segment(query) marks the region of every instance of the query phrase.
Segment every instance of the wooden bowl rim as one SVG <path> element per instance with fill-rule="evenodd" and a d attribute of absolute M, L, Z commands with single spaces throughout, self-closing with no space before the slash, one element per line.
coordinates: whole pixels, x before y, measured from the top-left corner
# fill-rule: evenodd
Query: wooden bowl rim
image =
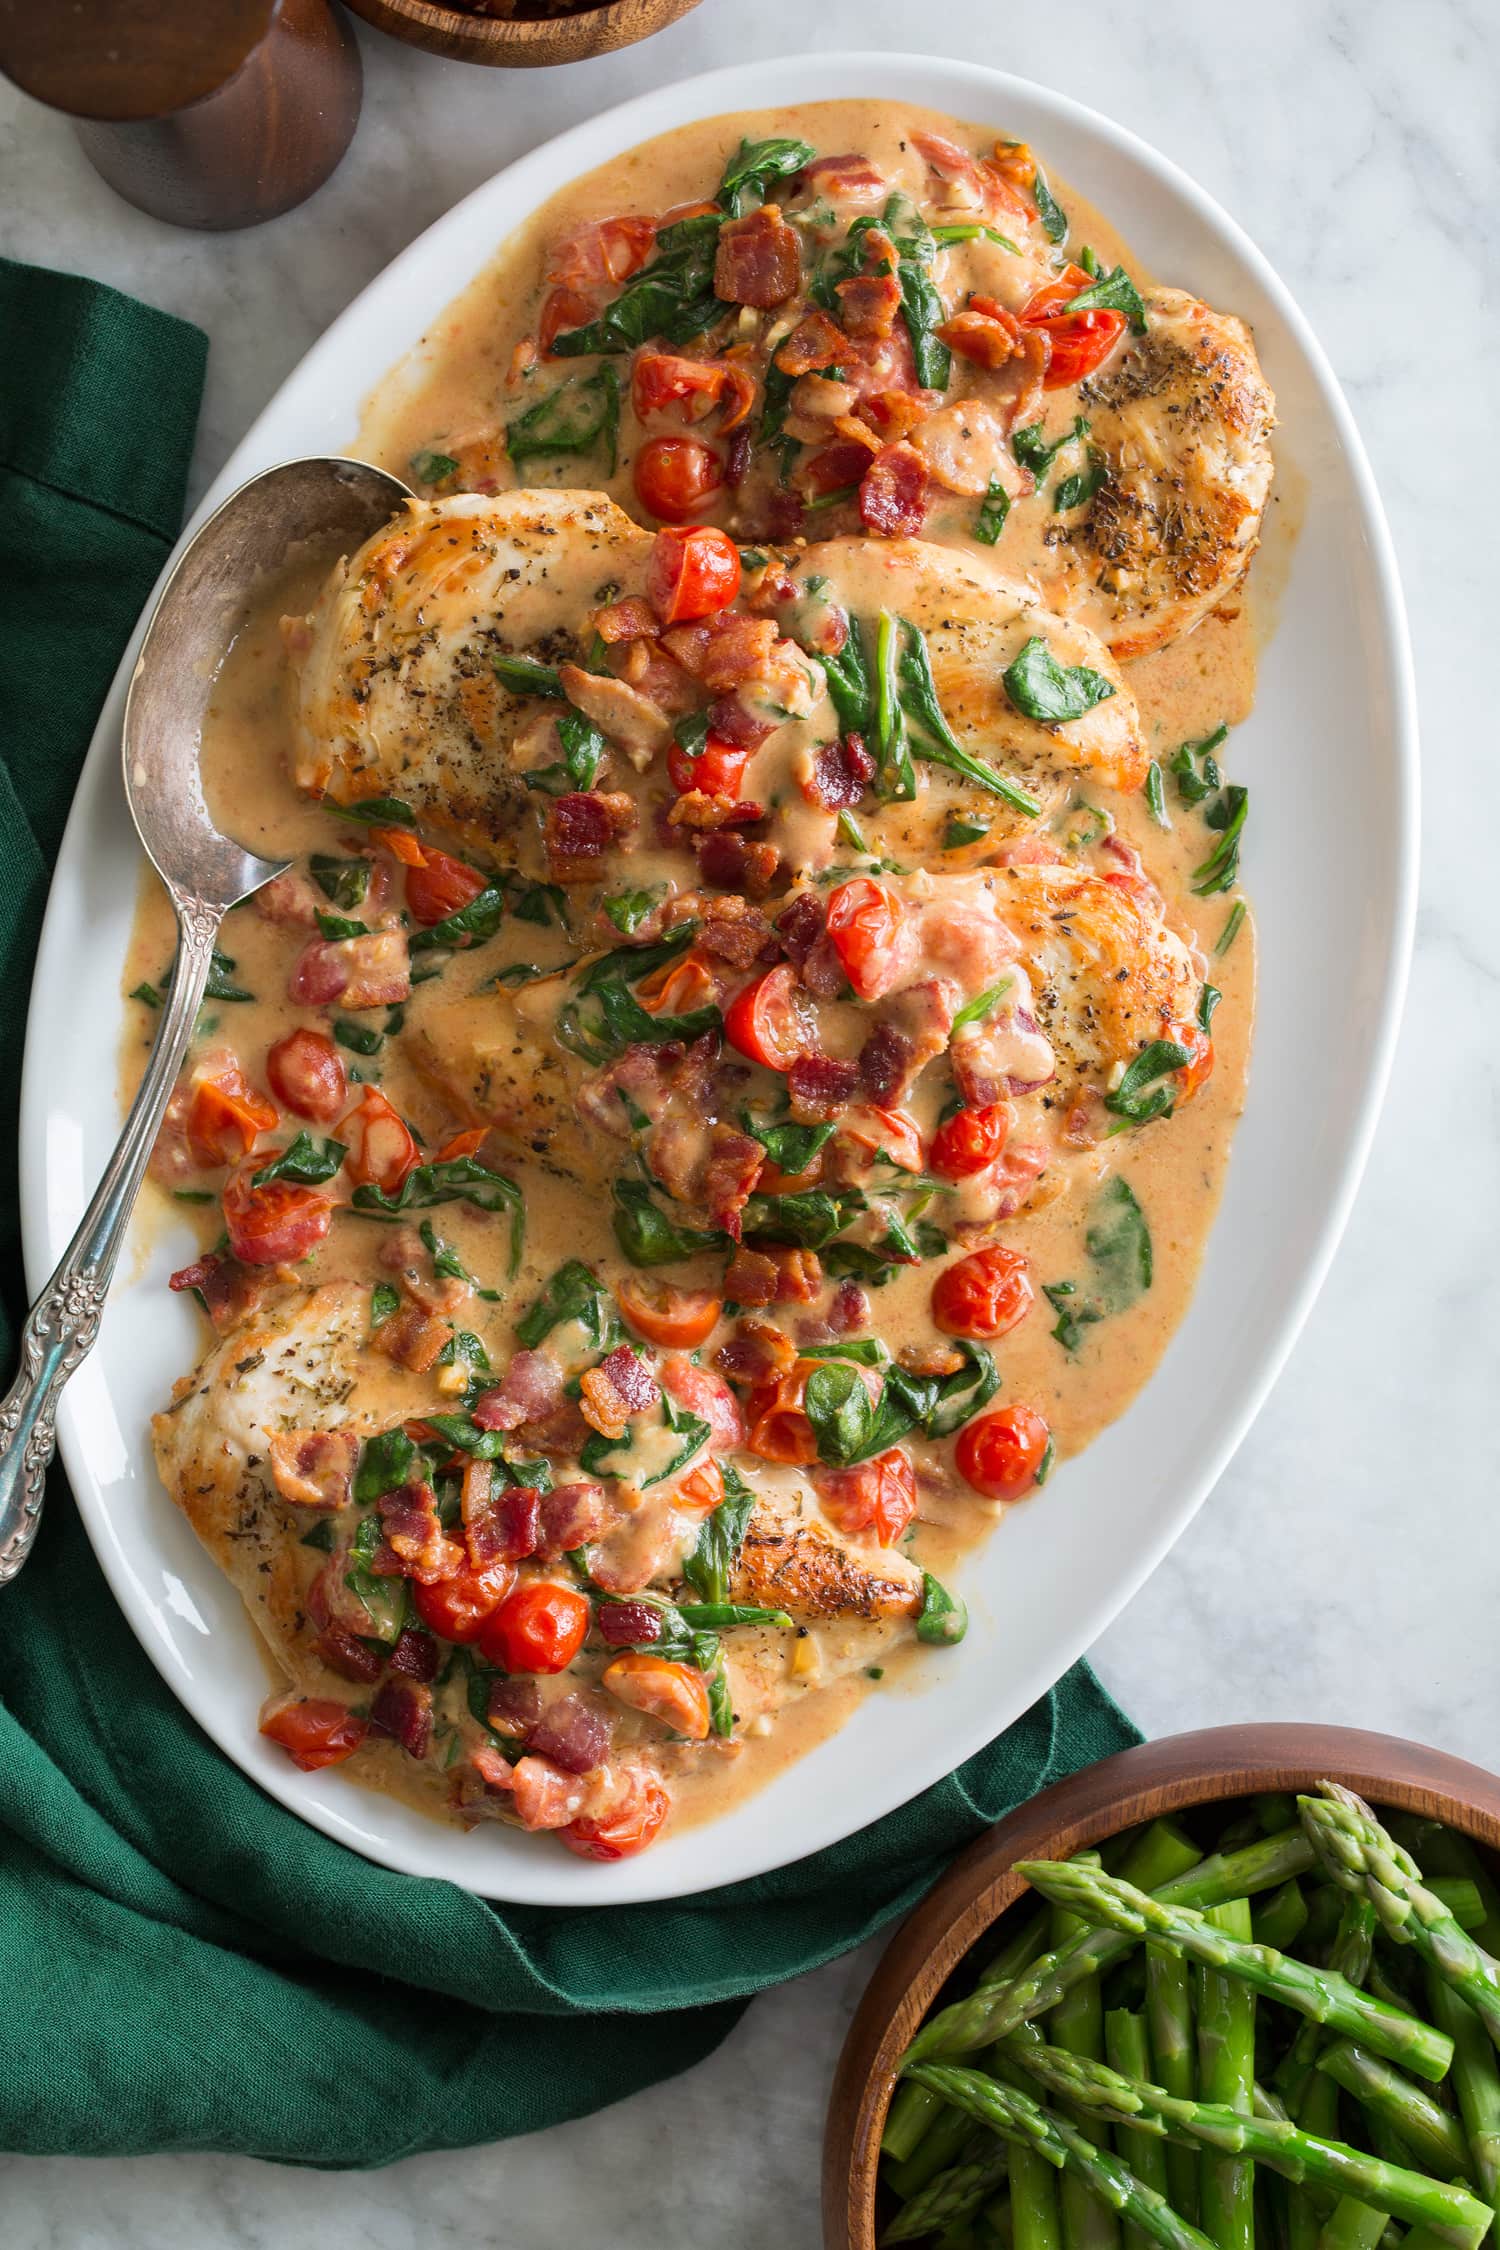
<path fill-rule="evenodd" d="M 394 38 L 449 59 L 502 64 L 508 56 L 537 46 L 554 51 L 546 59 L 559 62 L 583 59 L 646 39 L 698 6 L 701 0 L 588 0 L 561 16 L 518 19 L 479 16 L 436 0 L 346 0 L 353 12 Z M 612 39 L 610 33 L 638 23 L 626 38 Z"/>
<path fill-rule="evenodd" d="M 824 2138 L 822 2195 L 824 2250 L 873 2250 L 879 2144 L 895 2080 L 895 2065 L 957 1963 L 981 1935 L 1028 1887 L 1010 1871 L 1016 1859 L 1067 1856 L 1147 1819 L 1262 1791 L 1303 1790 L 1325 1777 L 1344 1782 L 1382 1806 L 1441 1820 L 1478 1843 L 1500 1852 L 1500 1778 L 1447 1753 L 1401 1738 L 1358 1729 L 1302 1723 L 1236 1725 L 1184 1733 L 1132 1747 L 1065 1777 L 1011 1812 L 966 1850 L 895 1932 L 872 1976 L 847 2034 L 832 2082 Z"/>

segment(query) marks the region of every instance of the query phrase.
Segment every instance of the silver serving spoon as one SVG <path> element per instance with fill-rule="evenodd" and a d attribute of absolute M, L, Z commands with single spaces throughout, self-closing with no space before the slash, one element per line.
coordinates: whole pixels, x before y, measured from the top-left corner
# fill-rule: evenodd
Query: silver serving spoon
<path fill-rule="evenodd" d="M 271 468 L 239 487 L 201 527 L 161 590 L 128 690 L 123 729 L 124 786 L 138 835 L 171 896 L 179 931 L 174 963 L 152 1052 L 109 1165 L 66 1253 L 33 1307 L 23 1329 L 20 1373 L 0 1407 L 0 1585 L 19 1573 L 38 1529 L 61 1389 L 94 1343 L 112 1271 L 170 1095 L 188 1051 L 223 915 L 291 864 L 264 860 L 226 838 L 215 827 L 204 801 L 199 765 L 201 725 L 229 639 L 262 578 L 314 544 L 348 552 L 388 521 L 411 494 L 398 479 L 368 464 L 338 457 L 310 457 Z"/>

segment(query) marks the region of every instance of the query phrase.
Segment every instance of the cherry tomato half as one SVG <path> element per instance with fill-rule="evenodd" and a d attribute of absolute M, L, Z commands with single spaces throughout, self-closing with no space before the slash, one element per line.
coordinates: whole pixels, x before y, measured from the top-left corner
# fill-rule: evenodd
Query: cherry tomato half
<path fill-rule="evenodd" d="M 995 1338 L 1010 1331 L 1027 1315 L 1035 1300 L 1026 1257 L 997 1244 L 968 1255 L 940 1273 L 933 1286 L 931 1299 L 933 1322 L 945 1334 L 972 1339 Z"/>
<path fill-rule="evenodd" d="M 828 900 L 827 931 L 856 995 L 870 1001 L 892 990 L 906 965 L 905 929 L 907 916 L 902 901 L 884 886 L 868 877 L 857 877 L 836 887 Z"/>
<path fill-rule="evenodd" d="M 1181 1098 L 1186 1099 L 1198 1090 L 1211 1075 L 1214 1061 L 1212 1038 L 1196 1025 L 1175 1024 L 1168 1035 L 1187 1051 L 1189 1061 L 1174 1074 L 1181 1091 Z"/>
<path fill-rule="evenodd" d="M 985 1106 L 961 1108 L 938 1127 L 928 1153 L 929 1168 L 937 1177 L 954 1182 L 973 1177 L 986 1170 L 1003 1151 L 1013 1114 L 1005 1102 Z"/>
<path fill-rule="evenodd" d="M 674 741 L 667 750 L 668 777 L 680 796 L 694 790 L 738 801 L 750 751 L 709 733 L 702 753 L 694 757 Z"/>
<path fill-rule="evenodd" d="M 647 574 L 646 595 L 664 626 L 699 619 L 725 608 L 738 595 L 742 574 L 739 550 L 725 532 L 706 525 L 688 528 L 670 527 L 657 531 Z"/>
<path fill-rule="evenodd" d="M 614 1659 L 604 1670 L 601 1683 L 618 1701 L 659 1720 L 679 1736 L 696 1741 L 706 1741 L 712 1724 L 707 1680 L 700 1669 L 643 1652 L 628 1652 Z"/>
<path fill-rule="evenodd" d="M 406 905 L 414 920 L 425 926 L 432 926 L 465 907 L 487 887 L 485 877 L 469 865 L 430 847 L 424 847 L 424 863 L 419 867 L 408 867 L 405 880 Z"/>
<path fill-rule="evenodd" d="M 1090 285 L 1090 277 L 1082 268 L 1070 264 L 1062 276 L 1036 293 L 1019 314 L 1023 324 L 1047 334 L 1051 354 L 1042 387 L 1050 390 L 1074 386 L 1097 370 L 1117 344 L 1127 325 L 1125 314 L 1109 309 L 1064 312 L 1062 308 Z"/>
<path fill-rule="evenodd" d="M 1042 1417 L 1029 1407 L 1018 1403 L 970 1421 L 959 1435 L 955 1457 L 957 1468 L 971 1487 L 989 1499 L 1007 1501 L 1017 1499 L 1031 1488 L 1049 1445 L 1049 1431 Z"/>
<path fill-rule="evenodd" d="M 708 1291 L 687 1289 L 668 1283 L 650 1285 L 631 1275 L 620 1286 L 616 1294 L 624 1318 L 633 1331 L 655 1345 L 689 1352 L 706 1341 L 717 1323 L 722 1311 L 722 1300 Z"/>
<path fill-rule="evenodd" d="M 301 1026 L 274 1043 L 268 1052 L 266 1070 L 271 1089 L 283 1106 L 300 1118 L 328 1124 L 342 1112 L 348 1097 L 346 1068 L 334 1042 L 324 1034 Z"/>
<path fill-rule="evenodd" d="M 361 1746 L 368 1732 L 368 1723 L 335 1699 L 288 1696 L 276 1699 L 262 1710 L 258 1731 L 279 1743 L 302 1771 L 314 1771 L 346 1760 Z"/>
<path fill-rule="evenodd" d="M 801 1360 L 775 1381 L 752 1389 L 745 1408 L 749 1427 L 748 1446 L 759 1458 L 806 1467 L 818 1459 L 818 1440 L 802 1404 L 808 1376 L 819 1362 Z"/>
<path fill-rule="evenodd" d="M 513 1564 L 499 1561 L 480 1570 L 465 1564 L 454 1576 L 431 1585 L 413 1583 L 413 1599 L 423 1623 L 434 1633 L 449 1642 L 470 1643 L 476 1639 L 482 1626 L 513 1589 L 518 1575 Z"/>
<path fill-rule="evenodd" d="M 591 1613 L 588 1598 L 574 1588 L 543 1580 L 531 1580 L 517 1587 L 481 1624 L 476 1638 L 481 1654 L 507 1672 L 562 1673 L 578 1653 L 587 1632 Z"/>
<path fill-rule="evenodd" d="M 813 1030 L 796 974 L 789 964 L 783 962 L 742 989 L 726 1012 L 724 1028 L 729 1042 L 750 1059 L 780 1073 L 786 1073 L 798 1059 L 812 1050 Z"/>
<path fill-rule="evenodd" d="M 899 1446 L 854 1467 L 821 1469 L 814 1475 L 823 1511 L 835 1528 L 850 1536 L 871 1535 L 882 1546 L 894 1546 L 918 1511 L 915 1473 L 910 1456 Z"/>
<path fill-rule="evenodd" d="M 254 1174 L 270 1157 L 269 1151 L 264 1158 L 250 1157 L 232 1174 L 223 1191 L 223 1212 L 232 1252 L 242 1263 L 258 1266 L 294 1262 L 306 1256 L 328 1234 L 333 1209 L 329 1199 L 312 1188 L 278 1179 L 258 1188 L 251 1185 Z"/>
<path fill-rule="evenodd" d="M 648 441 L 636 455 L 633 468 L 635 488 L 642 505 L 656 517 L 673 524 L 685 521 L 707 504 L 724 483 L 723 467 L 714 449 L 698 438 L 661 436 Z"/>
<path fill-rule="evenodd" d="M 274 1129 L 278 1121 L 275 1107 L 250 1086 L 237 1062 L 227 1061 L 211 1076 L 204 1076 L 193 1085 L 187 1113 L 187 1134 L 191 1153 L 198 1164 L 206 1168 L 234 1162 L 248 1153 L 261 1133 Z"/>
<path fill-rule="evenodd" d="M 558 1832 L 561 1842 L 580 1856 L 601 1861 L 614 1861 L 637 1854 L 652 1843 L 669 1816 L 670 1800 L 665 1787 L 652 1776 L 636 1776 L 630 1793 L 608 1813 L 600 1816 L 581 1816 Z"/>
<path fill-rule="evenodd" d="M 736 1394 L 722 1376 L 693 1362 L 682 1350 L 670 1352 L 660 1364 L 660 1381 L 671 1397 L 688 1412 L 709 1424 L 712 1447 L 722 1452 L 744 1442 L 745 1423 Z"/>
<path fill-rule="evenodd" d="M 416 1141 L 393 1106 L 378 1089 L 366 1086 L 356 1107 L 347 1113 L 337 1128 L 337 1138 L 347 1146 L 345 1166 L 353 1182 L 378 1186 L 387 1194 L 395 1194 L 420 1159 Z"/>

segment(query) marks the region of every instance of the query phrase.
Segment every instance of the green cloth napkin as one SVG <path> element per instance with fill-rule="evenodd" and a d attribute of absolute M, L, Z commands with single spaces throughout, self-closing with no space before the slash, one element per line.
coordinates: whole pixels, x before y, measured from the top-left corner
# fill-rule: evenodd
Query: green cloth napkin
<path fill-rule="evenodd" d="M 831 1959 L 889 1923 L 920 1897 L 958 1846 L 1050 1780 L 1140 1738 L 1083 1665 L 960 1771 L 845 1843 L 763 1878 L 671 1904 L 571 1911 L 494 1906 L 450 1885 L 384 1872 L 301 1824 L 218 1753 L 178 1705 L 116 1610 L 58 1472 L 34 1558 L 0 1602 L 0 1985 L 5 2001 L 0 2144 L 11 2150 L 97 2154 L 212 2147 L 325 2167 L 381 2164 L 417 2151 L 482 2142 L 584 2113 L 689 2066 L 719 2043 L 755 1991 Z M 0 815 L 0 1038 L 9 1057 L 0 1127 L 0 1339 L 9 1365 L 25 1301 L 18 1251 L 15 1103 L 26 997 L 47 879 L 86 744 L 113 667 L 177 531 L 205 359 L 201 333 L 104 287 L 0 261 Z"/>

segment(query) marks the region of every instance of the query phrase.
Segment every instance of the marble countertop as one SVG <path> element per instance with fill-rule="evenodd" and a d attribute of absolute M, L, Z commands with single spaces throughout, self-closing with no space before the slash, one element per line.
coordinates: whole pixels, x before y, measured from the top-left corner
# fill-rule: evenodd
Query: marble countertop
<path fill-rule="evenodd" d="M 984 0 L 950 0 L 940 23 L 888 0 L 710 1 L 648 45 L 588 65 L 511 77 L 438 61 L 367 34 L 365 114 L 345 164 L 313 203 L 264 229 L 225 238 L 177 233 L 125 207 L 84 165 L 64 124 L 0 85 L 0 251 L 102 277 L 201 323 L 213 341 L 195 492 L 327 322 L 399 248 L 473 185 L 550 133 L 664 80 L 753 55 L 844 47 L 911 47 L 990 60 L 1055 84 L 1117 118 L 1179 161 L 1240 219 L 1300 298 L 1351 397 L 1393 524 L 1413 627 L 1426 754 L 1423 906 L 1404 1036 L 1374 1154 L 1345 1242 L 1299 1346 L 1251 1435 L 1195 1525 L 1094 1651 L 1102 1676 L 1150 1734 L 1259 1716 L 1363 1723 L 1438 1742 L 1487 1764 L 1496 1762 L 1494 1342 L 1500 1327 L 1500 1072 L 1491 1046 L 1500 958 L 1487 837 L 1495 795 L 1491 712 L 1475 675 L 1495 646 L 1488 531 L 1500 518 L 1500 468 L 1476 424 L 1474 378 L 1500 365 L 1500 145 L 1493 134 L 1500 19 L 1473 0 L 1270 0 L 1241 11 L 1178 0 L 1053 0 L 1040 18 Z M 817 2250 L 817 2150 L 830 2068 L 873 1956 L 867 1951 L 758 2001 L 726 2044 L 698 2071 L 594 2118 L 499 2147 L 411 2160 L 376 2175 L 319 2175 L 214 2155 L 106 2161 L 0 2159 L 6 2250 L 409 2249 L 558 2250 L 607 2241 L 617 2250 Z M 1477 553 L 1456 532 L 1483 526 Z"/>

